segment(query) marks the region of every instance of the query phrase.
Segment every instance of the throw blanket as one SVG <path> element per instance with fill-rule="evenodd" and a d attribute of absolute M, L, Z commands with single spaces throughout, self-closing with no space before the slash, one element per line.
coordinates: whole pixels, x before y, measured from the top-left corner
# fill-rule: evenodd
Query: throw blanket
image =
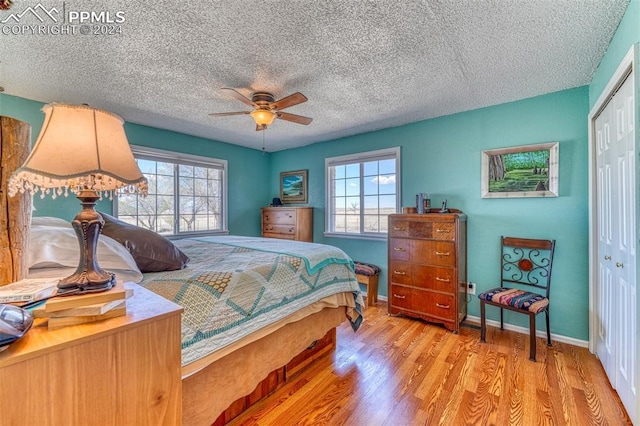
<path fill-rule="evenodd" d="M 341 250 L 332 246 L 283 240 L 242 237 L 201 237 L 174 241 L 176 245 L 192 259 L 184 270 L 145 274 L 141 285 L 184 307 L 182 322 L 182 364 L 186 365 L 259 329 L 291 314 L 305 306 L 337 293 L 350 292 L 354 294 L 357 316 L 349 319 L 355 331 L 362 321 L 361 310 L 363 302 L 354 272 L 353 261 Z"/>

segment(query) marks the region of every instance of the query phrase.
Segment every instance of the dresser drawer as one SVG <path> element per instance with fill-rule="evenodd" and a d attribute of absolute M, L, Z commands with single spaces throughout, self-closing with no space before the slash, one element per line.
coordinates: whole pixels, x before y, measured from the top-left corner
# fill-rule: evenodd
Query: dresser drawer
<path fill-rule="evenodd" d="M 456 265 L 455 246 L 454 242 L 446 242 L 422 240 L 414 240 L 411 255 L 411 261 L 417 263 L 438 266 L 454 267 Z"/>
<path fill-rule="evenodd" d="M 454 320 L 457 314 L 457 309 L 454 296 L 440 294 L 418 289 L 400 286 L 391 285 L 390 304 L 395 307 L 450 320 Z"/>
<path fill-rule="evenodd" d="M 393 259 L 389 265 L 389 269 L 388 273 L 391 281 L 395 283 L 406 284 L 412 284 L 412 265 L 411 263 L 394 260 Z"/>
<path fill-rule="evenodd" d="M 279 210 L 271 209 L 271 210 L 263 212 L 263 223 L 266 224 L 294 225 L 296 224 L 296 214 L 294 210 L 289 209 L 285 209 Z"/>
<path fill-rule="evenodd" d="M 424 299 L 426 299 L 428 295 L 426 291 L 403 286 L 399 286 L 391 284 L 390 288 L 391 290 L 389 296 L 389 303 L 394 306 L 419 312 L 423 312 Z"/>
<path fill-rule="evenodd" d="M 432 229 L 432 238 L 438 240 L 444 240 L 455 241 L 455 224 L 448 222 L 434 222 Z"/>
<path fill-rule="evenodd" d="M 263 229 L 263 234 L 271 233 L 276 234 L 285 234 L 295 236 L 296 230 L 295 226 L 291 225 L 268 224 L 264 224 Z"/>
<path fill-rule="evenodd" d="M 390 219 L 389 228 L 389 237 L 407 237 L 409 234 L 409 222 L 405 220 Z"/>
<path fill-rule="evenodd" d="M 428 299 L 424 302 L 423 307 L 425 314 L 432 315 L 453 320 L 457 313 L 457 305 L 456 307 L 454 296 L 445 295 L 436 293 L 429 293 Z"/>
<path fill-rule="evenodd" d="M 453 295 L 458 290 L 455 284 L 455 269 L 449 268 L 434 267 L 415 264 L 413 264 L 411 271 L 411 282 L 414 286 L 437 291 L 449 293 Z"/>
<path fill-rule="evenodd" d="M 411 246 L 411 240 L 406 239 L 390 238 L 388 247 L 389 253 L 389 258 L 395 260 L 401 260 L 408 261 L 410 260 Z"/>

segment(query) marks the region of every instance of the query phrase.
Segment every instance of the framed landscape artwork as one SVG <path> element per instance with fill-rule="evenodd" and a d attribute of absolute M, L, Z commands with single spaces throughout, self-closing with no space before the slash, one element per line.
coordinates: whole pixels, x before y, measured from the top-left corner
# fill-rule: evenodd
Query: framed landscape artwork
<path fill-rule="evenodd" d="M 282 203 L 307 203 L 308 198 L 307 189 L 307 170 L 297 170 L 299 171 L 281 172 L 280 175 L 280 196 Z"/>
<path fill-rule="evenodd" d="M 558 177 L 559 142 L 539 144 L 482 151 L 482 177 L 481 188 L 482 198 L 544 197 L 558 197 L 558 190 L 559 186 Z"/>

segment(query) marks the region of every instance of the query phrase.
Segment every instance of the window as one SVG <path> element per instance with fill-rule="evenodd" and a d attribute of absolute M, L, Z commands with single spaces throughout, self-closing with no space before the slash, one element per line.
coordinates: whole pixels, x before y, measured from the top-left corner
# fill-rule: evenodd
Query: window
<path fill-rule="evenodd" d="M 398 212 L 400 196 L 400 147 L 325 159 L 326 173 L 327 214 L 325 235 L 365 238 L 386 238 L 388 231 L 388 215 Z"/>
<path fill-rule="evenodd" d="M 226 206 L 227 185 L 226 180 L 227 161 L 133 146 L 132 150 L 141 171 L 148 180 L 149 191 L 147 197 L 121 193 L 114 203 L 114 212 L 120 220 L 166 235 L 225 232 L 227 223 Z"/>

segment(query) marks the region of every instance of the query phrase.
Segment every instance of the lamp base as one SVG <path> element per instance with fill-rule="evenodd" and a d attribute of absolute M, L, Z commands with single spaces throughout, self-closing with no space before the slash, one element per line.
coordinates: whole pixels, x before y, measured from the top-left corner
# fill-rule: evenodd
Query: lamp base
<path fill-rule="evenodd" d="M 57 295 L 74 295 L 106 291 L 112 288 L 115 284 L 115 274 L 105 271 L 99 267 L 96 256 L 98 239 L 104 225 L 103 217 L 95 209 L 95 205 L 99 197 L 95 190 L 83 190 L 77 196 L 83 206 L 83 210 L 77 214 L 72 223 L 74 229 L 78 238 L 80 249 L 80 257 L 78 266 L 74 274 L 59 281 Z"/>

